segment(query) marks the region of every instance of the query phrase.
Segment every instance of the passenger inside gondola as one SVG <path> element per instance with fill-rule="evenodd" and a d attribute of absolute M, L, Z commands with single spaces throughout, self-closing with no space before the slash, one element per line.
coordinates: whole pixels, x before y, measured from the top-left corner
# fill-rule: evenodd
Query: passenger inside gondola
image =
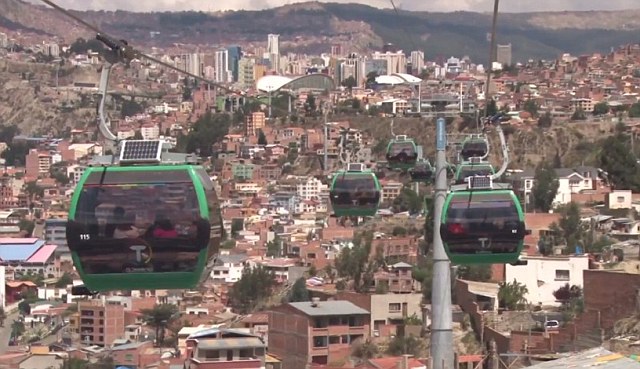
<path fill-rule="evenodd" d="M 135 214 L 129 213 L 123 216 L 121 223 L 116 225 L 114 230 L 112 236 L 115 239 L 132 238 L 136 238 L 140 236 L 140 230 L 135 227 Z"/>
<path fill-rule="evenodd" d="M 404 163 L 414 161 L 417 159 L 417 154 L 412 143 L 407 142 L 405 143 L 392 143 L 390 150 L 387 154 L 387 160 L 393 162 L 397 162 Z"/>
<path fill-rule="evenodd" d="M 95 274 L 112 273 L 123 273 L 137 252 L 131 246 L 147 245 L 152 251 L 153 256 L 144 270 L 135 270 L 135 272 L 187 272 L 196 269 L 200 251 L 209 247 L 209 222 L 201 217 L 197 197 L 193 183 L 183 182 L 168 184 L 137 184 L 115 185 L 99 184 L 94 187 L 87 186 L 82 191 L 74 224 L 69 227 L 70 244 L 78 254 L 82 267 L 89 273 Z M 87 231 L 103 226 L 103 236 L 95 237 Z M 115 204 L 126 204 L 127 208 L 136 210 L 125 211 L 124 207 Z M 148 232 L 141 231 L 153 228 Z"/>

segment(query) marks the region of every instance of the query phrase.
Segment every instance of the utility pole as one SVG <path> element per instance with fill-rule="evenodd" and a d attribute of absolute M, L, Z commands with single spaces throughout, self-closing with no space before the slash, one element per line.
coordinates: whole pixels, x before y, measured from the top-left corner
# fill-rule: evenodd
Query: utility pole
<path fill-rule="evenodd" d="M 329 112 L 328 103 L 325 103 L 324 108 L 325 109 L 324 114 L 324 147 L 323 170 L 328 173 L 328 155 L 327 151 L 328 141 L 328 114 Z"/>
<path fill-rule="evenodd" d="M 437 119 L 436 144 L 436 157 L 435 166 L 436 172 L 434 197 L 433 257 L 434 261 L 432 287 L 432 309 L 431 354 L 433 365 L 432 369 L 453 369 L 454 359 L 452 325 L 451 296 L 451 275 L 450 262 L 444 248 L 443 242 L 439 231 L 444 204 L 448 189 L 447 182 L 447 172 L 446 149 L 447 145 L 446 124 L 445 118 L 441 117 Z"/>

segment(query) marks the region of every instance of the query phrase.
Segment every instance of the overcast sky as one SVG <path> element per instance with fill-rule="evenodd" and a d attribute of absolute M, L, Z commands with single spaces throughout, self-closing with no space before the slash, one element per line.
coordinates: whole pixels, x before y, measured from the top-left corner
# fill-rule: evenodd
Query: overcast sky
<path fill-rule="evenodd" d="M 209 11 L 226 10 L 237 10 L 241 9 L 252 10 L 268 8 L 298 2 L 304 2 L 304 0 L 147 0 L 53 0 L 63 7 L 81 10 L 109 10 L 150 11 L 172 11 L 195 10 Z M 503 0 L 500 5 L 500 10 L 506 12 L 554 11 L 571 10 L 607 10 L 640 9 L 640 0 Z M 396 6 L 402 9 L 411 10 L 440 11 L 444 12 L 462 10 L 483 12 L 492 10 L 494 0 L 395 0 Z M 390 0 L 334 0 L 330 2 L 351 3 L 355 2 L 385 8 L 390 8 Z M 39 0 L 27 0 L 36 4 Z"/>

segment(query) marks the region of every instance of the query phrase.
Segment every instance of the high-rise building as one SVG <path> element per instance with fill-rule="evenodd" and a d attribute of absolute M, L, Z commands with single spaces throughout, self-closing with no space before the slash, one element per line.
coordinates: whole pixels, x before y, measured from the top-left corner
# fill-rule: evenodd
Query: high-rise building
<path fill-rule="evenodd" d="M 279 49 L 279 35 L 277 34 L 269 34 L 268 37 L 267 53 L 272 54 L 280 54 Z"/>
<path fill-rule="evenodd" d="M 215 52 L 215 56 L 214 67 L 216 72 L 216 76 L 215 81 L 218 82 L 229 82 L 230 77 L 232 77 L 229 68 L 228 69 L 229 63 L 229 53 L 227 49 L 222 49 Z"/>
<path fill-rule="evenodd" d="M 265 112 L 254 112 L 250 115 L 247 115 L 245 119 L 245 132 L 246 136 L 257 136 L 260 130 L 265 127 Z"/>
<path fill-rule="evenodd" d="M 242 86 L 246 87 L 253 86 L 255 79 L 254 69 L 255 63 L 255 59 L 251 58 L 243 57 L 239 60 L 238 67 L 238 81 Z"/>
<path fill-rule="evenodd" d="M 269 34 L 268 39 L 267 52 L 270 64 L 272 70 L 278 73 L 280 72 L 280 64 L 281 66 L 279 47 L 279 35 L 275 34 Z"/>
<path fill-rule="evenodd" d="M 183 54 L 178 57 L 175 64 L 177 68 L 189 73 L 200 76 L 202 75 L 202 67 L 200 59 L 200 55 L 197 53 L 190 54 Z"/>
<path fill-rule="evenodd" d="M 412 73 L 417 74 L 421 72 L 424 67 L 424 52 L 420 51 L 412 51 L 410 57 L 410 61 L 412 69 Z"/>
<path fill-rule="evenodd" d="M 374 52 L 371 59 L 381 59 L 387 61 L 387 75 L 395 73 L 405 73 L 406 69 L 406 56 L 401 50 L 396 52 L 390 52 L 388 51 L 384 53 Z"/>
<path fill-rule="evenodd" d="M 496 56 L 496 60 L 497 62 L 502 64 L 503 65 L 512 65 L 512 45 L 510 42 L 509 44 L 503 45 L 497 45 Z"/>
<path fill-rule="evenodd" d="M 241 47 L 236 45 L 227 47 L 228 55 L 228 68 L 231 72 L 232 77 L 234 82 L 238 80 L 238 76 L 239 68 L 238 64 L 242 54 Z"/>

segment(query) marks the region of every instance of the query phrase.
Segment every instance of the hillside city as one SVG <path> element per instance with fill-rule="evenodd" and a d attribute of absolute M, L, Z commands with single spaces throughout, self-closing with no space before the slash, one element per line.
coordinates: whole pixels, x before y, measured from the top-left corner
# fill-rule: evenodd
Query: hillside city
<path fill-rule="evenodd" d="M 616 46 L 610 52 L 585 55 L 560 54 L 555 60 L 513 60 L 511 44 L 497 45 L 486 99 L 487 66 L 461 55 L 431 61 L 423 50 L 405 51 L 386 43 L 381 50 L 354 50 L 338 40 L 322 55 L 293 54 L 281 46 L 278 34 L 267 34 L 262 45 L 228 45 L 212 48 L 175 44 L 174 48 L 145 50 L 162 62 L 227 87 L 218 88 L 142 58 L 114 66 L 110 79 L 106 111 L 118 140 L 164 140 L 174 151 L 199 154 L 219 198 L 224 234 L 214 268 L 198 290 L 122 290 L 87 296 L 74 295 L 71 288 L 82 283 L 65 237 L 71 199 L 92 157 L 114 153 L 117 148 L 98 133 L 96 110 L 105 46 L 95 39 L 62 40 L 0 27 L 0 120 L 0 145 L 3 174 L 0 178 L 0 356 L 0 369 L 96 368 L 169 369 L 429 368 L 433 258 L 433 184 L 413 184 L 406 172 L 387 170 L 384 151 L 395 134 L 414 137 L 424 158 L 435 158 L 435 118 L 446 117 L 451 147 L 478 130 L 478 117 L 502 112 L 508 120 L 503 126 L 511 158 L 504 179 L 518 196 L 529 233 L 524 239 L 523 265 L 479 264 L 455 266 L 452 290 L 454 348 L 458 368 L 545 368 L 585 366 L 597 360 L 603 368 L 639 368 L 640 322 L 640 162 L 634 142 L 640 126 L 640 44 Z M 381 180 L 381 204 L 375 216 L 356 219 L 332 217 L 329 175 L 343 168 L 346 162 L 364 162 Z M 499 168 L 503 161 L 497 135 L 489 132 L 490 161 Z M 456 162 L 456 152 L 449 152 L 449 162 Z"/>

